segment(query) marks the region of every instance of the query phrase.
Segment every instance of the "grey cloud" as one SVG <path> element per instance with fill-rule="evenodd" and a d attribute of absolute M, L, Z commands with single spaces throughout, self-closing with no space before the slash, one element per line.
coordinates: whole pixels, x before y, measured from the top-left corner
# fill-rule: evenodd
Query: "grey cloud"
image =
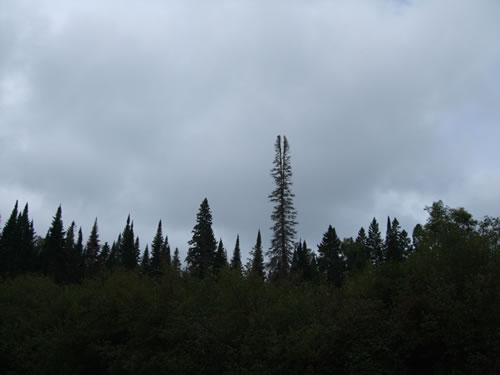
<path fill-rule="evenodd" d="M 244 250 L 250 250 L 259 227 L 268 242 L 271 207 L 266 198 L 273 186 L 269 175 L 275 135 L 284 133 L 290 141 L 300 236 L 312 245 L 318 242 L 329 223 L 337 227 L 341 236 L 352 236 L 373 217 L 398 216 L 408 230 L 423 217 L 423 207 L 435 199 L 451 200 L 483 214 L 499 215 L 499 197 L 488 193 L 481 203 L 474 199 L 471 186 L 497 186 L 500 171 L 494 163 L 488 164 L 487 179 L 473 179 L 476 165 L 498 157 L 497 149 L 486 142 L 497 134 L 499 87 L 500 48 L 497 42 L 499 7 L 495 1 L 475 2 L 317 2 L 289 1 L 265 2 L 187 1 L 103 2 L 89 1 L 82 4 L 10 1 L 1 6 L 7 15 L 0 38 L 0 82 L 15 77 L 27 87 L 18 104 L 0 107 L 1 187 L 6 193 L 0 203 L 0 211 L 5 218 L 16 198 L 33 197 L 35 224 L 43 234 L 59 202 L 68 221 L 73 218 L 89 230 L 94 216 L 98 216 L 103 239 L 113 241 L 131 212 L 143 245 L 152 239 L 158 219 L 162 218 L 172 243 L 185 251 L 199 204 L 206 195 L 213 210 L 216 236 L 222 238 L 230 251 L 239 232 Z"/>

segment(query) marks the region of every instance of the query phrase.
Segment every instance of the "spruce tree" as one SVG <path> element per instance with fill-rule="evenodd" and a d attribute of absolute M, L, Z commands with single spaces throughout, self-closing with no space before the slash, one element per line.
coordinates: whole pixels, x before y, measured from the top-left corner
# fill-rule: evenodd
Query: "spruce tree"
<path fill-rule="evenodd" d="M 322 241 L 318 246 L 318 251 L 319 255 L 318 260 L 318 266 L 321 273 L 326 276 L 327 280 L 338 286 L 342 284 L 346 267 L 343 255 L 341 251 L 341 242 L 336 233 L 336 229 L 329 225 L 327 232 L 324 233 Z"/>
<path fill-rule="evenodd" d="M 98 271 L 99 265 L 100 242 L 99 238 L 97 222 L 97 218 L 96 218 L 93 225 L 91 232 L 86 245 L 84 254 L 85 262 L 85 277 L 94 276 Z"/>
<path fill-rule="evenodd" d="M 165 238 L 163 242 L 162 251 L 162 262 L 169 266 L 170 266 L 172 261 L 171 256 L 171 251 L 167 235 L 165 235 Z"/>
<path fill-rule="evenodd" d="M 84 270 L 85 266 L 84 261 L 84 256 L 83 237 L 82 230 L 80 226 L 78 233 L 77 242 L 76 240 L 75 249 L 75 256 L 78 260 L 77 273 L 75 276 L 76 280 L 81 280 L 84 276 Z"/>
<path fill-rule="evenodd" d="M 294 195 L 291 190 L 292 180 L 291 182 L 292 175 L 289 146 L 286 137 L 283 137 L 283 145 L 278 135 L 275 144 L 275 157 L 271 174 L 274 180 L 275 188 L 269 196 L 270 201 L 275 204 L 271 217 L 274 223 L 271 228 L 273 233 L 271 242 L 271 246 L 267 254 L 269 258 L 268 266 L 270 279 L 275 280 L 286 278 L 289 272 L 291 258 L 294 247 L 294 240 L 296 233 L 295 229 L 297 212 L 294 207 L 293 202 Z"/>
<path fill-rule="evenodd" d="M 35 240 L 35 233 L 33 223 L 34 222 L 29 220 L 28 209 L 28 204 L 26 203 L 22 213 L 18 216 L 19 248 L 19 255 L 17 267 L 17 274 L 35 271 L 36 263 Z"/>
<path fill-rule="evenodd" d="M 157 231 L 155 235 L 151 244 L 151 267 L 154 272 L 159 272 L 161 268 L 162 264 L 162 255 L 164 243 L 162 231 L 162 224 L 161 219 L 158 224 Z"/>
<path fill-rule="evenodd" d="M 242 272 L 241 252 L 239 242 L 239 235 L 237 235 L 237 237 L 234 250 L 233 252 L 233 256 L 231 260 L 230 268 L 237 271 L 240 275 Z"/>
<path fill-rule="evenodd" d="M 258 232 L 255 246 L 250 253 L 252 257 L 251 261 L 250 272 L 264 279 L 265 276 L 264 261 L 262 245 L 261 233 L 259 229 Z"/>
<path fill-rule="evenodd" d="M 388 217 L 387 231 L 385 245 L 385 258 L 387 262 L 399 262 L 403 260 L 404 256 L 405 248 L 405 244 L 401 242 L 402 236 L 401 229 L 398 221 L 395 217 L 391 223 Z"/>
<path fill-rule="evenodd" d="M 175 248 L 174 255 L 172 261 L 172 268 L 178 272 L 182 271 L 181 270 L 181 263 L 180 259 L 179 252 L 178 248 Z"/>
<path fill-rule="evenodd" d="M 146 247 L 142 257 L 141 264 L 141 271 L 145 274 L 149 274 L 151 271 L 151 264 L 149 254 L 149 249 L 147 244 Z"/>
<path fill-rule="evenodd" d="M 126 268 L 131 269 L 136 268 L 138 264 L 138 250 L 136 246 L 134 235 L 133 224 L 130 219 L 130 215 L 129 215 L 126 222 L 126 225 L 120 238 L 119 245 L 120 260 L 122 265 Z"/>
<path fill-rule="evenodd" d="M 361 271 L 363 269 L 371 262 L 370 254 L 367 245 L 367 239 L 366 232 L 362 226 L 359 231 L 355 241 L 352 241 L 352 238 L 348 238 L 343 240 L 342 247 L 343 251 L 346 257 L 347 267 L 348 271 L 355 272 Z"/>
<path fill-rule="evenodd" d="M 44 274 L 54 279 L 56 283 L 66 282 L 68 278 L 68 257 L 65 248 L 65 235 L 62 217 L 62 211 L 61 206 L 59 206 L 46 236 L 42 256 L 42 270 Z"/>
<path fill-rule="evenodd" d="M 228 261 L 227 260 L 227 254 L 225 249 L 223 243 L 222 239 L 220 239 L 218 245 L 215 257 L 214 265 L 216 273 L 217 272 L 221 269 L 227 266 Z"/>
<path fill-rule="evenodd" d="M 215 272 L 214 266 L 217 242 L 216 242 L 212 228 L 212 216 L 208 202 L 209 201 L 205 198 L 201 204 L 197 217 L 197 222 L 192 231 L 193 235 L 192 239 L 188 243 L 190 246 L 186 259 L 188 271 L 194 276 L 202 278 Z"/>
<path fill-rule="evenodd" d="M 18 216 L 18 201 L 16 201 L 15 205 L 7 222 L 5 223 L 0 240 L 0 269 L 2 274 L 10 276 L 15 276 L 16 272 L 16 266 L 19 257 L 18 250 L 19 235 Z"/>
<path fill-rule="evenodd" d="M 120 264 L 119 251 L 119 246 L 116 241 L 114 241 L 111 246 L 110 252 L 105 265 L 108 270 L 111 270 Z"/>
<path fill-rule="evenodd" d="M 291 271 L 292 277 L 298 280 L 306 281 L 310 281 L 314 279 L 316 272 L 316 264 L 314 260 L 314 256 L 311 249 L 308 248 L 306 241 L 299 241 L 296 247 L 292 258 Z"/>
<path fill-rule="evenodd" d="M 76 282 L 80 281 L 79 275 L 80 267 L 81 260 L 76 251 L 75 236 L 75 223 L 73 220 L 71 224 L 67 230 L 65 235 L 64 246 L 68 259 L 67 265 L 68 269 L 68 281 L 72 282 Z"/>
<path fill-rule="evenodd" d="M 384 262 L 383 250 L 383 243 L 382 239 L 377 220 L 374 217 L 368 229 L 368 235 L 366 243 L 370 256 L 373 265 L 378 265 Z"/>
<path fill-rule="evenodd" d="M 111 253 L 111 249 L 107 241 L 102 245 L 101 250 L 98 259 L 98 263 L 100 268 L 103 269 L 108 268 L 108 264 L 110 255 Z"/>

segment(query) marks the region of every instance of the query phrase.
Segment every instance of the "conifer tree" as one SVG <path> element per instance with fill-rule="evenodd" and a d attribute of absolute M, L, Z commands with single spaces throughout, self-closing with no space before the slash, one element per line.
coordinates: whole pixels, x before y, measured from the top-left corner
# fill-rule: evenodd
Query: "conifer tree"
<path fill-rule="evenodd" d="M 291 182 L 292 174 L 289 147 L 287 138 L 283 136 L 283 146 L 281 141 L 281 137 L 278 135 L 275 144 L 275 157 L 271 174 L 275 183 L 275 188 L 269 196 L 270 201 L 275 204 L 271 217 L 274 223 L 272 227 L 273 234 L 270 248 L 267 254 L 269 258 L 268 266 L 270 279 L 274 280 L 286 278 L 289 272 L 291 258 L 294 247 L 294 240 L 296 233 L 295 229 L 297 212 L 294 207 L 293 202 L 294 195 L 291 190 L 292 180 Z"/>
<path fill-rule="evenodd" d="M 181 270 L 181 263 L 179 255 L 179 251 L 178 248 L 175 248 L 174 255 L 172 261 L 172 266 L 176 271 L 180 272 Z"/>
<path fill-rule="evenodd" d="M 218 245 L 215 257 L 215 263 L 214 261 L 215 270 L 217 273 L 221 269 L 227 266 L 228 261 L 227 260 L 227 254 L 225 249 L 223 243 L 222 239 L 220 239 Z"/>
<path fill-rule="evenodd" d="M 324 233 L 322 241 L 318 246 L 318 251 L 319 255 L 318 260 L 318 266 L 321 273 L 326 276 L 327 280 L 334 283 L 336 286 L 340 286 L 343 281 L 345 269 L 345 261 L 341 249 L 341 242 L 336 233 L 336 229 L 329 225 L 327 232 Z"/>
<path fill-rule="evenodd" d="M 212 228 L 212 216 L 208 202 L 209 201 L 205 198 L 201 204 L 197 217 L 197 222 L 192 231 L 193 235 L 192 239 L 188 243 L 190 246 L 186 259 L 188 271 L 194 276 L 201 278 L 214 273 L 214 266 L 217 242 L 216 242 Z"/>
<path fill-rule="evenodd" d="M 68 259 L 67 265 L 68 269 L 68 281 L 73 282 L 78 282 L 79 278 L 80 264 L 81 260 L 76 251 L 75 238 L 75 223 L 73 220 L 71 224 L 67 230 L 65 235 L 64 246 L 65 250 L 64 250 L 67 255 Z"/>
<path fill-rule="evenodd" d="M 19 255 L 17 268 L 17 274 L 34 271 L 36 266 L 35 239 L 35 233 L 33 223 L 34 222 L 29 220 L 28 209 L 28 203 L 26 203 L 22 213 L 18 218 L 19 244 L 18 243 L 19 251 Z"/>
<path fill-rule="evenodd" d="M 264 261 L 262 245 L 261 234 L 260 230 L 258 230 L 258 234 L 257 236 L 256 243 L 250 254 L 251 254 L 252 258 L 251 259 L 250 272 L 257 275 L 263 279 L 265 276 Z"/>
<path fill-rule="evenodd" d="M 110 258 L 111 251 L 110 247 L 107 241 L 102 245 L 101 250 L 99 256 L 98 262 L 99 266 L 101 269 L 108 268 L 109 256 Z"/>
<path fill-rule="evenodd" d="M 80 226 L 78 233 L 77 242 L 76 240 L 75 249 L 75 256 L 78 260 L 77 274 L 75 276 L 76 280 L 80 280 L 83 278 L 84 274 L 85 265 L 84 262 L 84 256 L 83 237 L 82 230 Z"/>
<path fill-rule="evenodd" d="M 68 258 L 65 249 L 65 235 L 62 217 L 62 211 L 61 206 L 59 206 L 46 236 L 42 256 L 42 270 L 44 274 L 54 279 L 56 283 L 66 282 L 68 278 Z"/>
<path fill-rule="evenodd" d="M 167 235 L 165 235 L 165 238 L 163 242 L 162 251 L 162 260 L 166 265 L 170 266 L 172 261 L 171 256 L 171 251 Z"/>
<path fill-rule="evenodd" d="M 134 236 L 133 223 L 130 219 L 130 214 L 127 219 L 126 225 L 120 238 L 119 245 L 120 260 L 122 265 L 126 268 L 131 269 L 136 268 L 138 263 L 138 253 L 136 245 Z"/>
<path fill-rule="evenodd" d="M 162 231 L 162 224 L 161 219 L 158 224 L 157 231 L 155 235 L 151 244 L 151 267 L 154 273 L 160 271 L 162 264 L 162 255 L 164 243 Z"/>
<path fill-rule="evenodd" d="M 140 241 L 138 236 L 137 236 L 134 243 L 135 259 L 137 259 L 137 265 L 140 259 Z"/>
<path fill-rule="evenodd" d="M 149 254 L 149 249 L 147 244 L 146 247 L 142 257 L 141 264 L 141 271 L 145 274 L 149 274 L 151 270 L 151 266 Z"/>
<path fill-rule="evenodd" d="M 294 251 L 292 259 L 291 269 L 291 273 L 295 279 L 306 281 L 312 281 L 315 277 L 316 271 L 316 265 L 313 254 L 311 249 L 308 248 L 306 241 L 299 241 Z"/>
<path fill-rule="evenodd" d="M 119 253 L 119 246 L 118 246 L 116 241 L 114 241 L 111 246 L 110 252 L 106 262 L 106 268 L 110 270 L 111 270 L 120 264 Z"/>
<path fill-rule="evenodd" d="M 367 245 L 367 239 L 366 232 L 362 226 L 359 231 L 355 241 L 352 240 L 352 238 L 347 238 L 343 240 L 342 246 L 343 252 L 346 258 L 347 267 L 348 271 L 355 272 L 361 271 L 363 269 L 371 262 L 370 254 Z"/>
<path fill-rule="evenodd" d="M 239 235 L 237 235 L 235 246 L 233 253 L 233 258 L 232 256 L 230 268 L 236 270 L 240 275 L 242 272 L 241 251 L 240 249 L 239 240 Z"/>
<path fill-rule="evenodd" d="M 371 260 L 373 265 L 378 265 L 384 262 L 383 249 L 383 243 L 377 220 L 374 217 L 368 229 L 368 235 L 366 244 L 370 254 Z"/>
<path fill-rule="evenodd" d="M 17 200 L 8 220 L 5 224 L 0 239 L 0 269 L 2 274 L 11 276 L 15 276 L 17 259 L 19 257 L 17 248 L 19 239 L 18 214 L 18 202 Z"/>
<path fill-rule="evenodd" d="M 85 276 L 88 277 L 94 276 L 98 272 L 99 266 L 100 240 L 99 239 L 97 221 L 96 217 L 91 232 L 86 245 L 84 254 L 85 262 Z"/>
<path fill-rule="evenodd" d="M 398 221 L 395 217 L 391 223 L 388 217 L 387 231 L 385 245 L 385 258 L 387 262 L 399 262 L 403 260 L 404 258 L 405 247 L 404 249 L 405 244 L 401 242 L 402 236 L 401 229 Z"/>

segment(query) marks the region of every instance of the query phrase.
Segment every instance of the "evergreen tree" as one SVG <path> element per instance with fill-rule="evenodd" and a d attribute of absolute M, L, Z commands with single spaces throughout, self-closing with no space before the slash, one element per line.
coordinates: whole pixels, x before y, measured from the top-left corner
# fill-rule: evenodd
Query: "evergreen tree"
<path fill-rule="evenodd" d="M 398 238 L 399 242 L 399 247 L 402 251 L 402 254 L 404 258 L 408 257 L 414 250 L 411 240 L 406 230 L 402 230 L 399 234 Z"/>
<path fill-rule="evenodd" d="M 79 280 L 83 279 L 85 266 L 84 261 L 84 256 L 83 237 L 82 230 L 80 226 L 78 233 L 77 242 L 76 240 L 75 249 L 75 256 L 78 260 L 77 272 L 75 276 L 75 280 Z"/>
<path fill-rule="evenodd" d="M 130 214 L 127 219 L 126 225 L 120 238 L 119 245 L 120 260 L 122 265 L 126 268 L 131 269 L 136 268 L 138 264 L 138 253 L 136 245 L 134 236 L 133 223 L 130 219 Z"/>
<path fill-rule="evenodd" d="M 402 242 L 402 235 L 400 226 L 398 221 L 395 217 L 392 222 L 392 224 L 388 216 L 387 231 L 385 245 L 385 260 L 388 262 L 399 262 L 403 260 L 405 250 L 403 246 L 406 246 Z"/>
<path fill-rule="evenodd" d="M 162 224 L 161 219 L 158 224 L 157 231 L 154 238 L 151 244 L 151 267 L 154 272 L 160 271 L 162 263 L 162 255 L 164 243 L 162 231 Z"/>
<path fill-rule="evenodd" d="M 165 235 L 165 238 L 163 242 L 162 251 L 162 262 L 169 266 L 170 266 L 172 261 L 171 258 L 171 251 L 167 235 Z"/>
<path fill-rule="evenodd" d="M 377 265 L 383 263 L 384 259 L 383 252 L 383 243 L 380 232 L 379 228 L 378 223 L 374 217 L 368 229 L 368 236 L 366 244 L 371 257 L 372 264 Z"/>
<path fill-rule="evenodd" d="M 336 233 L 336 230 L 330 225 L 328 228 L 327 232 L 324 233 L 322 241 L 318 246 L 318 254 L 319 252 L 318 264 L 320 272 L 325 275 L 328 281 L 332 282 L 337 286 L 341 286 L 344 276 L 345 268 L 345 263 L 341 249 L 341 242 Z"/>
<path fill-rule="evenodd" d="M 181 270 L 181 263 L 179 255 L 179 251 L 178 248 L 175 248 L 174 255 L 172 261 L 172 266 L 176 271 L 180 272 Z"/>
<path fill-rule="evenodd" d="M 136 260 L 137 258 L 137 265 L 141 257 L 140 256 L 140 241 L 138 236 L 137 236 L 134 243 L 135 257 Z"/>
<path fill-rule="evenodd" d="M 370 262 L 370 254 L 367 245 L 367 239 L 366 232 L 362 226 L 359 231 L 355 241 L 352 241 L 352 238 L 344 239 L 342 246 L 343 252 L 346 257 L 346 263 L 348 271 L 354 272 L 352 271 L 358 272 L 365 268 Z"/>
<path fill-rule="evenodd" d="M 190 246 L 186 259 L 188 271 L 194 276 L 201 278 L 214 273 L 214 266 L 217 242 L 216 242 L 212 228 L 212 217 L 206 197 L 201 204 L 197 217 L 197 222 L 192 231 L 193 235 L 192 239 L 188 243 Z"/>
<path fill-rule="evenodd" d="M 316 272 L 315 268 L 316 264 L 314 260 L 314 256 L 311 249 L 307 247 L 306 241 L 299 241 L 294 251 L 292 259 L 291 268 L 291 272 L 292 278 L 305 281 L 311 281 L 315 276 Z"/>
<path fill-rule="evenodd" d="M 101 269 L 108 268 L 109 259 L 111 252 L 110 246 L 109 246 L 108 242 L 106 242 L 102 245 L 101 250 L 99 256 L 98 262 L 99 266 Z"/>
<path fill-rule="evenodd" d="M 46 236 L 42 256 L 42 270 L 44 274 L 54 279 L 54 281 L 58 283 L 65 282 L 68 280 L 68 257 L 65 248 L 65 235 L 62 217 L 62 211 L 61 206 L 59 206 Z"/>
<path fill-rule="evenodd" d="M 107 269 L 111 270 L 120 264 L 119 251 L 119 246 L 116 241 L 114 241 L 111 246 L 110 252 L 109 255 L 105 264 Z"/>
<path fill-rule="evenodd" d="M 149 254 L 149 249 L 147 244 L 146 247 L 142 257 L 141 264 L 141 271 L 145 274 L 149 274 L 151 270 L 151 264 Z"/>
<path fill-rule="evenodd" d="M 67 255 L 68 259 L 67 265 L 68 269 L 68 281 L 72 282 L 76 282 L 80 281 L 79 275 L 81 260 L 76 250 L 75 237 L 75 222 L 73 221 L 70 226 L 67 230 L 65 235 L 64 246 L 65 250 L 64 250 Z"/>
<path fill-rule="evenodd" d="M 2 235 L 0 239 L 0 269 L 2 274 L 10 276 L 15 276 L 16 272 L 16 265 L 19 256 L 18 251 L 19 234 L 18 219 L 18 201 L 16 201 L 14 208 L 2 231 Z"/>
<path fill-rule="evenodd" d="M 227 254 L 225 249 L 223 243 L 222 239 L 220 239 L 218 245 L 217 251 L 216 252 L 214 265 L 215 267 L 215 271 L 217 272 L 224 267 L 226 267 L 228 262 L 227 259 Z"/>
<path fill-rule="evenodd" d="M 94 276 L 98 272 L 99 266 L 100 242 L 98 233 L 97 218 L 96 218 L 86 245 L 84 254 L 85 262 L 85 276 L 88 277 Z"/>
<path fill-rule="evenodd" d="M 263 279 L 264 279 L 265 275 L 264 265 L 264 261 L 262 245 L 261 234 L 260 230 L 258 230 L 258 233 L 255 246 L 254 247 L 250 254 L 251 254 L 252 258 L 251 259 L 250 272 L 257 275 Z"/>
<path fill-rule="evenodd" d="M 283 137 L 283 146 L 278 135 L 275 144 L 275 157 L 271 174 L 274 180 L 276 187 L 269 196 L 270 201 L 275 204 L 271 217 L 274 223 L 272 227 L 273 234 L 270 248 L 267 254 L 269 258 L 268 268 L 270 278 L 274 280 L 286 278 L 288 275 L 292 253 L 294 248 L 294 240 L 296 233 L 295 227 L 297 213 L 293 205 L 293 201 L 294 195 L 291 190 L 292 181 L 291 180 L 292 174 L 288 141 L 286 137 Z"/>
<path fill-rule="evenodd" d="M 19 255 L 17 267 L 17 274 L 35 271 L 36 263 L 35 240 L 35 234 L 33 222 L 29 220 L 28 210 L 28 206 L 27 202 L 21 215 L 19 215 L 18 220 L 19 244 L 18 243 L 19 251 Z"/>
<path fill-rule="evenodd" d="M 237 235 L 237 237 L 234 250 L 233 252 L 233 256 L 231 260 L 231 264 L 230 267 L 235 270 L 240 274 L 242 273 L 242 269 L 241 254 L 239 242 L 239 235 Z"/>

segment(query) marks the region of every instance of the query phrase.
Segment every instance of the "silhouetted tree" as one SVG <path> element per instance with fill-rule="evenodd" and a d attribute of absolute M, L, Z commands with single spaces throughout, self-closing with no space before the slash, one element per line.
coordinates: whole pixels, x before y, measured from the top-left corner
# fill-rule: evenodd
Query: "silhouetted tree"
<path fill-rule="evenodd" d="M 18 274 L 35 271 L 37 261 L 36 257 L 37 257 L 35 245 L 36 241 L 35 236 L 35 232 L 33 222 L 29 220 L 28 207 L 28 203 L 26 203 L 22 213 L 19 215 L 17 223 L 20 238 L 18 246 L 19 250 L 19 255 L 16 267 L 16 273 Z"/>
<path fill-rule="evenodd" d="M 367 246 L 367 240 L 366 233 L 363 227 L 359 230 L 355 241 L 352 241 L 352 238 L 348 238 L 343 240 L 342 246 L 342 250 L 346 258 L 346 262 L 347 270 L 351 272 L 358 272 L 365 268 L 370 262 L 370 254 L 369 250 Z"/>
<path fill-rule="evenodd" d="M 85 277 L 91 277 L 95 275 L 98 271 L 99 267 L 99 263 L 100 243 L 98 231 L 97 218 L 95 220 L 84 251 L 85 267 Z"/>
<path fill-rule="evenodd" d="M 368 237 L 366 243 L 368 249 L 371 257 L 372 264 L 376 265 L 380 264 L 384 262 L 383 249 L 383 243 L 380 232 L 379 228 L 378 223 L 374 217 L 368 229 Z"/>
<path fill-rule="evenodd" d="M 65 235 L 62 218 L 62 211 L 61 206 L 59 206 L 46 236 L 42 256 L 42 270 L 44 274 L 54 279 L 57 283 L 66 282 L 68 278 L 68 258 L 65 249 Z"/>
<path fill-rule="evenodd" d="M 178 248 L 175 248 L 174 255 L 172 261 L 172 266 L 176 271 L 180 272 L 181 270 L 181 263 L 179 255 L 179 251 Z"/>
<path fill-rule="evenodd" d="M 296 233 L 295 229 L 297 213 L 294 207 L 293 202 L 294 195 L 291 190 L 292 180 L 291 182 L 292 174 L 289 147 L 287 138 L 283 136 L 283 146 L 278 135 L 275 144 L 275 157 L 271 174 L 274 180 L 275 188 L 269 196 L 270 201 L 275 204 L 271 217 L 274 223 L 271 228 L 273 232 L 271 246 L 267 254 L 269 258 L 268 269 L 269 267 L 269 277 L 273 280 L 285 278 L 288 276 L 291 258 L 294 247 L 294 240 Z"/>
<path fill-rule="evenodd" d="M 316 264 L 312 250 L 307 247 L 306 241 L 299 241 L 294 251 L 292 259 L 291 268 L 291 274 L 292 278 L 300 280 L 309 281 L 313 280 L 317 272 L 316 268 Z"/>
<path fill-rule="evenodd" d="M 18 202 L 17 200 L 8 220 L 4 225 L 0 239 L 0 270 L 2 274 L 9 276 L 14 276 L 16 273 L 16 268 L 17 258 L 19 257 L 18 248 L 20 233 L 18 223 Z"/>
<path fill-rule="evenodd" d="M 250 254 L 251 255 L 250 272 L 257 275 L 263 279 L 265 277 L 264 260 L 262 245 L 261 233 L 259 229 L 258 232 L 255 246 L 253 248 Z"/>
<path fill-rule="evenodd" d="M 201 204 L 197 217 L 197 222 L 192 231 L 193 235 L 192 239 L 188 243 L 190 246 L 186 259 L 188 271 L 194 276 L 202 278 L 214 272 L 214 266 L 217 242 L 216 242 L 212 228 L 212 216 L 208 202 L 209 201 L 205 198 Z"/>
<path fill-rule="evenodd" d="M 75 222 L 73 221 L 69 227 L 66 232 L 64 245 L 68 260 L 67 264 L 68 268 L 68 281 L 73 282 L 77 282 L 81 280 L 81 262 L 82 264 L 81 254 L 77 250 L 75 240 Z"/>
<path fill-rule="evenodd" d="M 164 243 L 162 229 L 162 224 L 161 219 L 158 224 L 157 231 L 153 239 L 151 246 L 151 267 L 153 272 L 157 272 L 160 271 L 162 264 L 162 256 Z"/>
<path fill-rule="evenodd" d="M 134 235 L 133 224 L 130 219 L 130 214 L 127 219 L 126 225 L 121 236 L 120 243 L 119 241 L 120 246 L 119 248 L 121 264 L 125 267 L 131 269 L 136 268 L 138 263 L 138 252 L 136 247 Z"/>
<path fill-rule="evenodd" d="M 399 262 L 404 259 L 406 247 L 398 220 L 394 218 L 391 223 L 390 219 L 388 216 L 387 226 L 387 230 L 385 244 L 385 260 L 388 262 Z"/>
<path fill-rule="evenodd" d="M 236 270 L 240 275 L 242 271 L 241 252 L 239 242 L 239 235 L 237 235 L 237 237 L 234 250 L 233 252 L 233 256 L 231 260 L 231 263 L 230 268 Z"/>
<path fill-rule="evenodd" d="M 108 263 L 111 252 L 110 246 L 109 246 L 108 242 L 106 242 L 102 245 L 101 250 L 99 256 L 98 263 L 100 267 L 100 269 L 103 269 L 108 268 Z"/>
<path fill-rule="evenodd" d="M 344 273 L 346 268 L 345 263 L 341 249 L 341 242 L 336 233 L 336 230 L 330 225 L 325 233 L 324 233 L 322 241 L 318 246 L 318 266 L 320 271 L 329 281 L 334 283 L 337 287 L 341 285 L 344 277 Z"/>
<path fill-rule="evenodd" d="M 162 262 L 169 266 L 170 266 L 172 261 L 171 256 L 171 251 L 167 235 L 165 235 L 165 238 L 163 242 L 162 251 Z"/>
<path fill-rule="evenodd" d="M 215 266 L 215 271 L 217 272 L 224 267 L 227 266 L 228 261 L 227 260 L 227 254 L 225 249 L 223 243 L 222 239 L 220 239 L 218 245 L 215 257 L 214 268 Z"/>
<path fill-rule="evenodd" d="M 149 254 L 149 249 L 147 244 L 146 247 L 142 257 L 141 264 L 141 271 L 145 274 L 149 274 L 151 271 L 151 264 Z"/>

